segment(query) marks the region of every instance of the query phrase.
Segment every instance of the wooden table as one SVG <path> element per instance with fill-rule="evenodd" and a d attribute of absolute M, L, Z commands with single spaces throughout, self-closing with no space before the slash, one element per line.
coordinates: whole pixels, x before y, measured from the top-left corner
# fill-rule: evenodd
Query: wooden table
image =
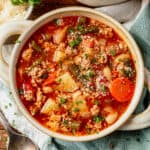
<path fill-rule="evenodd" d="M 32 16 L 31 15 L 30 19 L 35 19 L 45 13 L 51 10 L 62 7 L 72 6 L 75 5 L 73 6 L 80 5 L 74 0 L 60 0 L 62 1 L 58 0 L 43 0 L 43 3 L 38 6 L 35 7 L 33 11 Z M 6 132 L 0 124 L 0 150 L 6 150 L 7 137 L 8 137 Z"/>

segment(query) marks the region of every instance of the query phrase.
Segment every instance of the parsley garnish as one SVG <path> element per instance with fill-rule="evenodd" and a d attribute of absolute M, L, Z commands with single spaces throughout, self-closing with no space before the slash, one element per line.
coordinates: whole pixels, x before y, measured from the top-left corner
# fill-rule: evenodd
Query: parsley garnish
<path fill-rule="evenodd" d="M 94 103 L 95 105 L 99 105 L 99 101 L 97 100 L 95 100 Z"/>
<path fill-rule="evenodd" d="M 105 120 L 104 117 L 96 115 L 96 116 L 93 117 L 93 120 L 96 124 L 97 123 L 101 122 Z"/>
<path fill-rule="evenodd" d="M 79 37 L 74 40 L 70 42 L 69 41 L 69 46 L 72 48 L 74 48 L 80 44 L 82 40 L 83 39 Z"/>
<path fill-rule="evenodd" d="M 60 100 L 61 104 L 65 104 L 67 100 L 66 98 L 61 97 Z"/>
<path fill-rule="evenodd" d="M 117 55 L 116 54 L 116 52 L 113 48 L 111 51 L 110 49 L 110 54 L 113 56 Z"/>
<path fill-rule="evenodd" d="M 84 54 L 85 59 L 86 59 L 90 56 L 87 54 L 88 53 Z"/>

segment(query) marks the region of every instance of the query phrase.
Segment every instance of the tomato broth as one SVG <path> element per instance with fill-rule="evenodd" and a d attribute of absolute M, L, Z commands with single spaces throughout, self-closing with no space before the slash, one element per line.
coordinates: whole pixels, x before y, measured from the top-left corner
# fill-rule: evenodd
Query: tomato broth
<path fill-rule="evenodd" d="M 17 63 L 16 78 L 19 96 L 26 108 L 33 117 L 44 126 L 51 130 L 62 134 L 79 136 L 97 133 L 101 132 L 103 129 L 107 128 L 116 122 L 126 110 L 132 98 L 134 92 L 136 76 L 136 71 L 133 59 L 127 44 L 123 40 L 114 30 L 112 27 L 106 25 L 101 22 L 94 19 L 82 16 L 69 16 L 55 19 L 45 25 L 33 34 L 31 38 L 27 41 L 21 52 Z"/>

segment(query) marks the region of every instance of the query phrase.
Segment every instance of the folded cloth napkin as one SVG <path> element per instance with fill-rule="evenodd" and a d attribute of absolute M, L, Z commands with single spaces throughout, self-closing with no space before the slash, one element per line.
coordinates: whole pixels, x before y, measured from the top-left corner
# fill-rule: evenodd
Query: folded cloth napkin
<path fill-rule="evenodd" d="M 126 132 L 121 131 L 117 131 L 112 134 L 108 136 L 94 141 L 88 142 L 67 142 L 60 140 L 52 138 L 42 133 L 30 124 L 21 113 L 17 109 L 13 99 L 12 94 L 9 88 L 5 82 L 0 79 L 0 95 L 1 97 L 0 102 L 0 106 L 12 126 L 21 132 L 29 137 L 38 144 L 41 150 L 114 150 L 146 150 L 150 150 L 150 128 L 145 129 L 143 130 Z M 144 57 L 145 64 L 150 70 L 150 41 L 150 3 L 148 3 L 140 12 L 133 22 L 132 23 L 130 30 L 131 34 L 132 34 L 139 45 L 141 49 L 142 53 Z M 148 100 L 150 99 L 149 95 L 147 94 L 146 98 L 143 98 L 140 103 L 138 108 L 137 111 L 143 110 L 146 106 L 148 104 Z"/>

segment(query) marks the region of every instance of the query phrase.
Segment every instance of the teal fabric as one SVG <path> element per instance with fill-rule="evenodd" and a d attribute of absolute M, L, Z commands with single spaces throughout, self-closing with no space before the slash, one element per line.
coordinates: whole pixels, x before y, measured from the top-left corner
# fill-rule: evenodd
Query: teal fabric
<path fill-rule="evenodd" d="M 88 142 L 65 142 L 57 139 L 53 139 L 52 141 L 53 145 L 51 145 L 46 149 L 49 150 L 150 150 L 150 128 L 147 128 L 147 129 L 135 131 L 117 131 L 112 134 L 108 136 L 94 141 Z M 141 49 L 141 53 L 143 54 L 145 64 L 150 70 L 150 4 L 148 4 L 143 10 L 140 15 L 136 18 L 134 23 L 130 29 L 130 32 L 133 36 Z M 150 100 L 149 93 L 147 93 L 145 98 L 142 100 L 137 109 L 138 112 L 144 109 L 147 105 L 149 100 Z"/>

